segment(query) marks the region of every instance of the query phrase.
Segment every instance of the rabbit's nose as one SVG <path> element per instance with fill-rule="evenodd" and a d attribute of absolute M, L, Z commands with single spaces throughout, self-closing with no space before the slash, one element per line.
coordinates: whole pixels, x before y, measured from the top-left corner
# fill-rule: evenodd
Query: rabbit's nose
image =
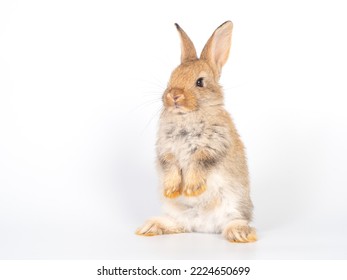
<path fill-rule="evenodd" d="M 173 101 L 176 103 L 184 99 L 184 95 L 182 94 L 174 94 L 172 97 Z"/>
<path fill-rule="evenodd" d="M 171 92 L 167 94 L 167 97 L 172 100 L 172 101 L 176 103 L 177 102 L 184 99 L 184 94 L 180 93 L 181 92 L 173 91 L 175 92 Z"/>

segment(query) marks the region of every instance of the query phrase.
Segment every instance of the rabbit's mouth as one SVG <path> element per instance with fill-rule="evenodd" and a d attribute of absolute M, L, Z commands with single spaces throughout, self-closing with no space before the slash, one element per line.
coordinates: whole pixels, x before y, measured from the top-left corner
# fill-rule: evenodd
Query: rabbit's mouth
<path fill-rule="evenodd" d="M 176 109 L 181 109 L 185 107 L 180 104 L 175 102 L 173 106 L 175 110 Z"/>
<path fill-rule="evenodd" d="M 178 104 L 175 104 L 167 108 L 168 110 L 169 111 L 173 113 L 184 113 L 188 110 L 184 110 L 186 109 L 182 106 Z"/>
<path fill-rule="evenodd" d="M 166 107 L 166 110 L 171 113 L 173 114 L 182 115 L 187 114 L 191 112 L 196 111 L 196 109 L 194 109 L 188 108 L 181 104 L 173 104 L 172 106 Z"/>

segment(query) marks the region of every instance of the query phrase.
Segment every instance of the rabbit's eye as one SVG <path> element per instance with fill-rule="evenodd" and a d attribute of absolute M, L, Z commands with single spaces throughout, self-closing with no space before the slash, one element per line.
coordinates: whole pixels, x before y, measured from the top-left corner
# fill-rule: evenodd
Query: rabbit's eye
<path fill-rule="evenodd" d="M 204 86 L 203 79 L 204 78 L 198 78 L 196 82 L 196 86 L 199 87 L 203 87 Z"/>

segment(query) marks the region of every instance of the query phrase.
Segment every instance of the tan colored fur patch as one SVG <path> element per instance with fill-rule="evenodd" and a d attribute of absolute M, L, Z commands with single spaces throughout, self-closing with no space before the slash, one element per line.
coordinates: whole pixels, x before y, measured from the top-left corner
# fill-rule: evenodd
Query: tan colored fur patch
<path fill-rule="evenodd" d="M 175 156 L 171 153 L 167 153 L 159 157 L 159 161 L 163 169 L 164 173 L 164 182 L 163 193 L 165 197 L 170 198 L 174 198 L 178 197 L 181 193 L 181 188 L 182 178 L 181 173 L 176 161 Z"/>
<path fill-rule="evenodd" d="M 184 176 L 184 181 L 183 194 L 186 196 L 197 196 L 204 192 L 206 190 L 206 186 L 205 182 L 206 180 L 206 176 L 202 170 L 197 168 L 193 168 L 187 172 Z"/>
<path fill-rule="evenodd" d="M 181 175 L 177 169 L 178 168 L 171 168 L 165 173 L 164 182 L 164 196 L 170 198 L 174 198 L 180 195 L 181 193 L 181 185 L 182 179 Z"/>
<path fill-rule="evenodd" d="M 165 163 L 169 163 L 175 160 L 175 158 L 173 154 L 171 153 L 167 153 L 163 155 L 160 159 L 161 162 L 165 164 Z"/>

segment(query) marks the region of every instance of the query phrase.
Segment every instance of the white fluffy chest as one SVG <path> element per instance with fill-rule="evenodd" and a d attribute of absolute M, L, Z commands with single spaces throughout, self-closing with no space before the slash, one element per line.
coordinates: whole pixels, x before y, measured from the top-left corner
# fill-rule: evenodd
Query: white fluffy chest
<path fill-rule="evenodd" d="M 157 148 L 159 154 L 171 153 L 174 154 L 182 169 L 187 167 L 191 156 L 198 148 L 205 148 L 219 150 L 224 146 L 230 145 L 230 136 L 228 133 L 228 129 L 225 124 L 213 122 L 209 122 L 203 118 L 198 119 L 190 119 L 177 121 L 171 120 L 163 122 L 160 124 L 158 137 Z"/>
<path fill-rule="evenodd" d="M 208 140 L 204 132 L 204 123 L 200 122 L 196 123 L 187 123 L 178 125 L 173 123 L 169 123 L 161 127 L 161 131 L 160 135 L 161 139 L 161 148 L 165 150 L 165 152 L 169 152 L 174 154 L 180 165 L 183 168 L 188 164 L 190 156 L 200 147 L 207 146 Z"/>

